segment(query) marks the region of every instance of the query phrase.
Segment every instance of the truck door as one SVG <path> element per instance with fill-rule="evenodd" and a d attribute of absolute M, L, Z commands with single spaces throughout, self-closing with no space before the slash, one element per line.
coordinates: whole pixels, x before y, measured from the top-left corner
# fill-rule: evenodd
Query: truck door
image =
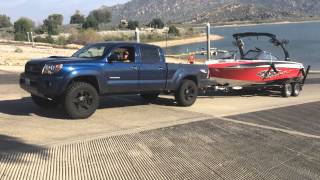
<path fill-rule="evenodd" d="M 106 91 L 108 93 L 133 93 L 139 91 L 138 84 L 138 74 L 139 68 L 136 62 L 136 48 L 133 44 L 129 46 L 121 46 L 117 47 L 112 50 L 107 58 L 108 63 L 106 65 L 105 70 L 106 86 L 107 84 Z"/>
<path fill-rule="evenodd" d="M 155 46 L 147 45 L 141 45 L 140 48 L 140 59 L 141 57 L 139 76 L 139 89 L 142 91 L 159 91 L 164 89 L 166 84 L 166 73 L 167 69 L 166 65 L 161 49 Z"/>

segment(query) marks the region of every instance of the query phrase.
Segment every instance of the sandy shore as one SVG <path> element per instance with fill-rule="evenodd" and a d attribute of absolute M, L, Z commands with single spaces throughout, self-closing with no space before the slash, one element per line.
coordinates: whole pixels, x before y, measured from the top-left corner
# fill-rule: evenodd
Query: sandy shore
<path fill-rule="evenodd" d="M 201 35 L 203 36 L 188 38 L 176 40 L 170 40 L 166 42 L 167 41 L 153 42 L 148 44 L 151 44 L 156 45 L 162 47 L 169 47 L 183 45 L 197 43 L 206 42 L 207 40 L 206 36 L 205 35 Z M 211 41 L 215 41 L 223 39 L 223 37 L 218 35 L 211 35 Z"/>

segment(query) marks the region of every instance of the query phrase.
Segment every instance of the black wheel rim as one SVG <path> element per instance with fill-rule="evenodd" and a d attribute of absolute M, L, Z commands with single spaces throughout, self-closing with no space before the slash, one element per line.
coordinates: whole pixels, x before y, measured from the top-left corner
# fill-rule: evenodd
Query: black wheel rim
<path fill-rule="evenodd" d="M 76 92 L 74 97 L 73 98 L 73 103 L 75 108 L 80 112 L 85 112 L 90 110 L 93 104 L 94 99 L 91 94 L 91 93 L 85 90 L 81 90 L 81 91 Z"/>
<path fill-rule="evenodd" d="M 184 92 L 184 96 L 187 101 L 194 99 L 196 95 L 196 91 L 194 87 L 192 86 L 187 86 L 187 87 Z"/>

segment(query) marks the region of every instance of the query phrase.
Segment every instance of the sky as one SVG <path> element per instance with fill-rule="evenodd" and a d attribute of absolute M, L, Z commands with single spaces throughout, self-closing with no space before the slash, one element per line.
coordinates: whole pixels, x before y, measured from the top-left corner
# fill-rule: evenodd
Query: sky
<path fill-rule="evenodd" d="M 127 2 L 128 0 L 0 0 L 0 14 L 4 14 L 11 17 L 11 21 L 13 22 L 21 17 L 26 17 L 30 18 L 36 22 L 36 24 L 40 24 L 49 14 L 58 13 L 64 15 L 64 23 L 69 23 L 70 17 L 76 10 L 80 10 L 84 14 L 88 14 L 91 10 L 99 8 L 103 5 L 110 6 Z"/>

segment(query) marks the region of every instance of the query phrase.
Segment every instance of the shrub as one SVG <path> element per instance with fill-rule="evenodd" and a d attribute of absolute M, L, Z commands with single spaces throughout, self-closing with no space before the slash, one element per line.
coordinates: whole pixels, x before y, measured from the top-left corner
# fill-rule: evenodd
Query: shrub
<path fill-rule="evenodd" d="M 55 42 L 55 44 L 62 45 L 67 45 L 69 40 L 69 39 L 64 36 L 59 36 Z"/>
<path fill-rule="evenodd" d="M 139 27 L 139 22 L 137 21 L 129 21 L 128 24 L 128 29 L 133 30 L 134 30 Z"/>
<path fill-rule="evenodd" d="M 158 18 L 154 19 L 149 23 L 149 25 L 150 27 L 159 29 L 163 29 L 164 28 L 164 24 L 162 20 Z"/>
<path fill-rule="evenodd" d="M 22 53 L 24 51 L 22 49 L 17 47 L 14 52 L 17 53 Z"/>
<path fill-rule="evenodd" d="M 179 29 L 172 25 L 169 27 L 168 35 L 169 34 L 176 36 L 179 36 L 180 34 L 180 33 Z"/>
<path fill-rule="evenodd" d="M 104 39 L 101 35 L 94 30 L 93 29 L 90 29 L 80 32 L 75 31 L 71 33 L 71 37 L 70 35 L 68 42 L 70 43 L 77 44 L 81 44 L 83 45 L 88 43 L 92 43 L 97 42 L 105 40 Z"/>
<path fill-rule="evenodd" d="M 53 38 L 49 35 L 49 36 L 44 37 L 38 36 L 34 38 L 34 42 L 38 42 L 45 43 L 54 44 L 55 42 Z"/>
<path fill-rule="evenodd" d="M 94 30 L 93 29 L 89 29 L 84 31 L 80 34 L 81 38 L 81 44 L 93 43 L 96 42 L 103 41 L 103 37 Z"/>
<path fill-rule="evenodd" d="M 18 41 L 24 41 L 28 40 L 27 33 L 27 32 L 31 32 L 34 27 L 34 25 L 33 21 L 27 18 L 21 18 L 14 23 L 15 34 L 14 39 Z"/>
<path fill-rule="evenodd" d="M 11 22 L 10 21 L 10 17 L 9 17 L 5 15 L 0 15 L 0 28 L 4 28 L 12 26 Z"/>
<path fill-rule="evenodd" d="M 80 14 L 80 12 L 78 9 L 73 16 L 72 14 L 70 21 L 70 24 L 83 24 L 85 22 L 85 18 L 84 15 Z"/>
<path fill-rule="evenodd" d="M 84 22 L 83 27 L 85 29 L 90 29 L 88 28 L 95 29 L 97 30 L 99 26 L 99 24 L 97 20 L 94 16 L 90 15 L 86 18 L 85 24 Z"/>
<path fill-rule="evenodd" d="M 51 14 L 53 15 L 49 15 L 47 19 L 44 20 L 43 25 L 43 30 L 47 32 L 48 32 L 49 35 L 58 35 L 61 30 L 61 28 L 63 21 L 63 15 L 59 14 Z"/>
<path fill-rule="evenodd" d="M 98 24 L 103 23 L 109 23 L 111 20 L 111 14 L 107 7 L 101 7 L 101 8 L 94 10 L 89 13 L 89 17 L 90 16 L 94 17 L 97 21 Z"/>

